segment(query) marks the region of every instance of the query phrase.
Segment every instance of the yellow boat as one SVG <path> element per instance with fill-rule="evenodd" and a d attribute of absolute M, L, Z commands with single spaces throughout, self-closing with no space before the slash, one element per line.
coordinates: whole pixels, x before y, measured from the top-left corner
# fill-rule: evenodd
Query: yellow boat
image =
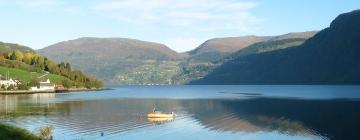
<path fill-rule="evenodd" d="M 160 111 L 156 110 L 156 108 L 154 108 L 153 112 L 149 112 L 147 115 L 148 118 L 171 118 L 175 117 L 175 114 L 173 112 L 169 113 L 163 113 Z"/>
<path fill-rule="evenodd" d="M 174 120 L 174 117 L 159 118 L 150 118 L 150 116 L 147 120 L 150 122 L 158 123 L 165 122 L 169 122 Z"/>
<path fill-rule="evenodd" d="M 151 112 L 146 115 L 150 118 L 171 118 L 175 116 L 174 113 L 167 114 L 163 113 L 161 113 Z"/>

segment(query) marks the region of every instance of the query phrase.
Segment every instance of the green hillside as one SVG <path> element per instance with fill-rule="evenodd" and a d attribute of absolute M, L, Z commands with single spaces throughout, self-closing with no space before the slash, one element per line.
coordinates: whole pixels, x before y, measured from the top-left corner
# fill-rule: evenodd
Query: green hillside
<path fill-rule="evenodd" d="M 330 25 L 330 27 L 324 29 L 298 47 L 293 47 L 267 52 L 243 56 L 228 61 L 200 80 L 192 82 L 192 84 L 360 84 L 360 54 L 359 56 L 360 49 L 359 45 L 360 33 L 360 10 L 355 11 L 339 15 Z"/>
<path fill-rule="evenodd" d="M 4 79 L 9 70 L 9 77 L 15 79 L 19 80 L 24 84 L 22 85 L 31 86 L 36 80 L 38 83 L 37 77 L 41 76 L 46 74 L 47 78 L 49 78 L 53 83 L 62 84 L 67 88 L 77 87 L 80 88 L 86 87 L 87 88 L 100 88 L 103 84 L 94 77 L 90 77 L 81 71 L 77 70 L 73 70 L 70 63 L 66 63 L 62 62 L 60 63 L 56 63 L 48 58 L 38 54 L 30 48 L 20 45 L 9 43 L 4 43 L 0 42 L 0 73 Z"/>
<path fill-rule="evenodd" d="M 204 77 L 210 73 L 215 69 L 228 61 L 229 61 L 243 57 L 249 55 L 257 54 L 274 51 L 284 49 L 301 45 L 307 39 L 299 38 L 289 38 L 291 39 L 274 40 L 261 42 L 253 44 L 237 52 L 230 54 L 227 55 L 229 56 L 216 57 L 211 60 L 209 58 L 208 61 L 189 61 L 185 62 L 180 65 L 180 70 L 179 74 L 173 77 L 173 79 L 174 83 L 179 84 L 185 84 L 192 81 L 200 79 Z M 207 53 L 202 53 L 205 54 Z"/>
<path fill-rule="evenodd" d="M 35 52 L 34 50 L 29 47 L 17 44 L 10 43 L 0 42 L 0 52 L 10 52 L 14 51 L 19 50 L 23 52 Z"/>
<path fill-rule="evenodd" d="M 262 53 L 269 52 L 281 49 L 285 49 L 291 47 L 298 46 L 304 43 L 307 39 L 299 38 L 289 38 L 291 39 L 274 40 L 256 43 L 233 54 L 229 57 L 235 58 L 233 57 L 238 57 L 253 54 L 257 54 Z"/>
<path fill-rule="evenodd" d="M 4 78 L 5 78 L 7 73 L 9 74 L 9 77 L 15 79 L 27 82 L 30 82 L 31 79 L 41 76 L 47 74 L 45 73 L 30 72 L 28 71 L 12 68 L 11 68 L 0 66 L 0 75 Z M 61 84 L 63 80 L 68 79 L 68 78 L 58 75 L 53 74 L 49 74 L 45 76 L 50 79 L 50 81 L 54 83 Z"/>

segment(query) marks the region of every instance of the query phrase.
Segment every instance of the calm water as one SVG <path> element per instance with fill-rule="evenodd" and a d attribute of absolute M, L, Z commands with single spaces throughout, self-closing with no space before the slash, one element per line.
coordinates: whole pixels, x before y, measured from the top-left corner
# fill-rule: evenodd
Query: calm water
<path fill-rule="evenodd" d="M 54 138 L 57 139 L 149 139 L 173 139 L 177 140 L 192 139 L 271 139 L 277 140 L 286 139 L 359 139 L 360 121 L 360 86 L 125 86 L 123 87 L 114 87 L 116 90 L 83 93 L 47 94 L 17 95 L 0 95 L 0 120 L 29 130 L 35 133 L 39 127 L 51 125 L 55 127 Z M 169 120 L 148 119 L 144 116 L 155 106 L 169 112 L 174 111 L 177 115 L 175 119 Z"/>

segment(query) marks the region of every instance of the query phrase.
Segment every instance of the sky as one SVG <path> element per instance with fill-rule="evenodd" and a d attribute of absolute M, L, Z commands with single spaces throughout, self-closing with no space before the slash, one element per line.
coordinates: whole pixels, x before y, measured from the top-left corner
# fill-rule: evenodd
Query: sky
<path fill-rule="evenodd" d="M 40 49 L 59 42 L 84 37 L 114 37 L 129 38 L 162 43 L 176 51 L 181 52 L 192 50 L 208 39 L 222 37 L 229 37 L 249 35 L 276 35 L 285 34 L 291 32 L 297 32 L 319 30 L 328 27 L 330 23 L 337 15 L 360 8 L 360 1 L 356 0 L 0 0 L 0 41 L 5 42 L 16 43 L 28 46 L 34 49 Z"/>

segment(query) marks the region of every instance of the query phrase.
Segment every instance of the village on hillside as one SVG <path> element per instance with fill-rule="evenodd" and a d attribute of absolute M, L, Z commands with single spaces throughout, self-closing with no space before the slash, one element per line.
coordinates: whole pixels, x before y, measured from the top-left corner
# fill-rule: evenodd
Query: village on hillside
<path fill-rule="evenodd" d="M 3 91 L 15 91 L 13 92 L 20 91 L 39 92 L 54 92 L 57 90 L 65 90 L 64 86 L 61 84 L 55 84 L 51 82 L 49 78 L 45 77 L 47 76 L 47 74 L 41 75 L 43 76 L 36 77 L 35 81 L 31 81 L 28 83 L 22 83 L 21 80 L 11 78 L 8 74 L 6 76 L 0 75 L 0 90 Z"/>

